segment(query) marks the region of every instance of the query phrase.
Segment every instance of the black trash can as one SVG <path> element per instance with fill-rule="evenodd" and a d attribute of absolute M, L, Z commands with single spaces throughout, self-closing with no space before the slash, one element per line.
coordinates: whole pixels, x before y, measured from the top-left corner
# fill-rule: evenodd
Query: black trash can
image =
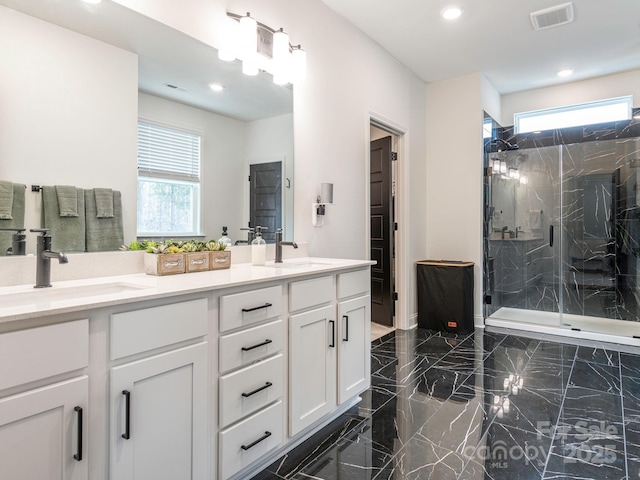
<path fill-rule="evenodd" d="M 474 328 L 474 306 L 473 297 L 474 285 L 473 262 L 452 261 L 444 260 L 437 261 L 431 260 L 417 261 L 417 277 L 418 327 L 427 329 L 457 333 L 471 333 Z"/>

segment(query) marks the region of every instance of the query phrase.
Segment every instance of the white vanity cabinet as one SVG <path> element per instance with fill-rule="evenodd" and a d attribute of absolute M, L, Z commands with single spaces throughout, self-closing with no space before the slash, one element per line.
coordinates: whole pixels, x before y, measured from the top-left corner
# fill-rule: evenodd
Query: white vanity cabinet
<path fill-rule="evenodd" d="M 370 380 L 370 334 L 369 269 L 290 283 L 289 290 L 290 317 L 289 325 L 289 434 L 294 436 L 334 410 L 337 406 L 352 398 L 368 388 Z"/>
<path fill-rule="evenodd" d="M 370 329 L 371 325 L 370 316 L 370 297 L 368 293 L 370 286 L 369 272 L 361 270 L 337 275 L 337 282 L 339 337 L 338 366 L 338 403 L 341 404 L 370 387 Z"/>
<path fill-rule="evenodd" d="M 219 380 L 218 397 L 219 449 L 218 454 L 219 476 L 221 480 L 227 479 L 283 444 L 284 436 L 283 398 L 285 385 L 284 339 L 282 315 L 283 307 L 283 291 L 281 285 L 220 295 L 219 340 L 218 358 Z"/>
<path fill-rule="evenodd" d="M 88 480 L 87 431 L 88 401 L 88 376 L 74 373 L 88 366 L 88 320 L 79 320 L 9 333 L 0 335 L 0 391 L 10 389 L 23 391 L 7 396 L 0 395 L 0 478 L 15 480 Z M 72 378 L 50 383 L 45 381 L 54 376 L 68 376 Z M 32 388 L 21 389 L 29 385 L 40 385 Z"/>
<path fill-rule="evenodd" d="M 110 479 L 115 480 L 164 480 L 187 479 L 197 480 L 209 478 L 208 424 L 208 342 L 200 340 L 208 334 L 208 299 L 199 299 L 111 315 L 111 359 L 116 361 L 135 355 L 144 357 L 111 368 L 110 389 Z M 197 342 L 178 348 L 172 345 L 189 341 Z M 155 353 L 144 356 L 149 350 Z"/>

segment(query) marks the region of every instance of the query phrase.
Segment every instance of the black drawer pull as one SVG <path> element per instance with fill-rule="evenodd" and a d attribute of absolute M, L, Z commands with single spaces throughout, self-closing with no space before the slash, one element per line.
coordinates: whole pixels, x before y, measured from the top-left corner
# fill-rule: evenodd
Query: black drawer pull
<path fill-rule="evenodd" d="M 266 439 L 272 435 L 270 431 L 265 431 L 265 433 L 262 437 L 248 445 L 243 445 L 240 447 L 244 450 L 248 450 L 259 443 Z"/>
<path fill-rule="evenodd" d="M 262 346 L 272 343 L 272 340 L 268 339 L 267 339 L 263 342 L 250 347 L 242 347 L 241 350 L 244 351 L 249 351 Z"/>
<path fill-rule="evenodd" d="M 242 393 L 242 396 L 246 398 L 251 396 L 273 385 L 272 384 L 271 382 L 265 382 L 267 383 L 263 386 L 251 392 L 247 393 Z"/>
<path fill-rule="evenodd" d="M 83 438 L 82 434 L 83 430 L 83 409 L 79 406 L 75 406 L 74 411 L 78 413 L 77 434 L 77 453 L 73 455 L 73 458 L 78 461 L 82 461 L 82 456 Z"/>
<path fill-rule="evenodd" d="M 345 336 L 343 339 L 343 341 L 349 341 L 349 317 L 346 315 L 344 315 L 343 318 L 345 321 Z"/>
<path fill-rule="evenodd" d="M 243 308 L 242 311 L 243 312 L 250 312 L 265 308 L 271 307 L 273 305 L 270 303 L 265 303 L 264 305 L 247 309 Z"/>
<path fill-rule="evenodd" d="M 331 320 L 329 320 L 329 324 L 330 323 L 332 328 L 331 337 L 331 342 L 328 347 L 335 348 L 335 321 Z"/>
<path fill-rule="evenodd" d="M 130 439 L 130 392 L 127 390 L 123 390 L 122 393 L 125 397 L 125 433 L 122 434 L 122 438 L 126 439 Z"/>

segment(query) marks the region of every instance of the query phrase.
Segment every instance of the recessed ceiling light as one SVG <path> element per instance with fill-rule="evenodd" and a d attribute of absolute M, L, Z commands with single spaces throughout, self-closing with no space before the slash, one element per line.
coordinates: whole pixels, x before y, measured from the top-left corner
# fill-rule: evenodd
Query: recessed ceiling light
<path fill-rule="evenodd" d="M 454 6 L 450 6 L 443 10 L 441 14 L 444 19 L 451 20 L 456 19 L 462 15 L 463 11 L 463 9 L 459 7 Z"/>
<path fill-rule="evenodd" d="M 93 4 L 97 4 L 101 2 L 101 0 L 82 0 L 86 3 Z"/>
<path fill-rule="evenodd" d="M 557 74 L 560 77 L 566 77 L 571 75 L 575 71 L 571 68 L 566 68 L 568 69 L 563 69 L 558 71 Z"/>
<path fill-rule="evenodd" d="M 224 90 L 224 86 L 220 84 L 214 83 L 210 83 L 212 84 L 209 84 L 210 89 L 215 92 L 219 92 Z"/>

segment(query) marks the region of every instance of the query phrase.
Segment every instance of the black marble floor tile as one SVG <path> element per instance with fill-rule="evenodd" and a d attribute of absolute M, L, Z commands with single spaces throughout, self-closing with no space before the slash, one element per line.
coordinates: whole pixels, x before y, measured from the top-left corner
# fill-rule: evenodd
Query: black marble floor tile
<path fill-rule="evenodd" d="M 577 353 L 577 359 L 609 366 L 619 366 L 619 355 L 617 351 L 611 351 L 601 347 L 597 347 L 579 346 Z"/>
<path fill-rule="evenodd" d="M 620 358 L 621 372 L 623 376 L 640 377 L 640 355 L 636 355 L 625 353 L 620 353 Z"/>
<path fill-rule="evenodd" d="M 404 447 L 382 470 L 375 478 L 375 480 L 454 480 L 458 478 L 469 458 L 452 451 L 439 447 L 432 443 L 421 439 L 412 438 Z"/>
<path fill-rule="evenodd" d="M 609 344 L 586 342 L 574 345 L 545 336 L 535 338 L 478 330 L 473 334 L 460 335 L 417 329 L 391 332 L 372 345 L 372 366 L 371 387 L 361 395 L 363 401 L 253 478 L 260 480 L 349 479 L 392 480 L 488 480 L 607 479 L 640 478 L 640 355 L 619 352 Z"/>
<path fill-rule="evenodd" d="M 588 388 L 608 393 L 620 393 L 620 382 L 619 367 L 577 360 L 574 364 L 569 382 L 570 386 Z"/>

